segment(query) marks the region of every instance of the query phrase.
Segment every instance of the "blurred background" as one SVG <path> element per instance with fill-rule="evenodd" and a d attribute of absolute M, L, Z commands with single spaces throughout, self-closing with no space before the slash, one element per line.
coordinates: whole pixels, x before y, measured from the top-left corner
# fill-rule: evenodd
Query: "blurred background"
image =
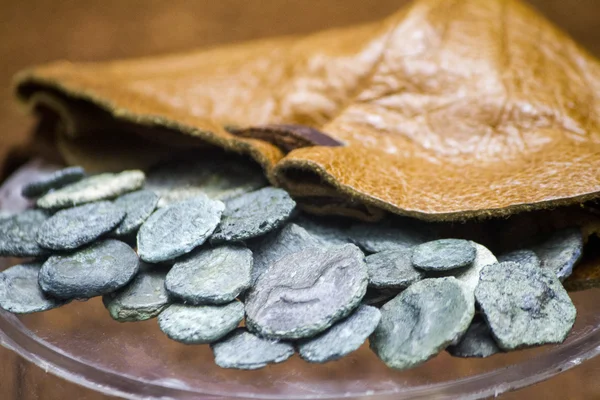
<path fill-rule="evenodd" d="M 15 161 L 27 157 L 27 149 L 23 148 L 33 122 L 21 113 L 13 101 L 10 84 L 13 74 L 24 67 L 57 59 L 67 59 L 75 61 L 97 61 L 115 58 L 136 57 L 286 34 L 302 34 L 328 28 L 375 20 L 389 15 L 408 1 L 404 0 L 162 0 L 72 0 L 59 2 L 51 0 L 0 0 L 0 165 L 5 165 L 9 152 Z M 101 395 L 47 375 L 40 369 L 28 364 L 4 349 L 0 349 L 0 398 L 5 399 L 105 399 Z M 571 34 L 576 40 L 593 53 L 600 56 L 600 0 L 528 0 L 532 5 Z M 551 399 L 571 399 L 600 398 L 600 385 L 597 381 L 600 374 L 600 361 L 592 361 L 547 382 L 501 398 L 512 399 L 529 397 Z"/>

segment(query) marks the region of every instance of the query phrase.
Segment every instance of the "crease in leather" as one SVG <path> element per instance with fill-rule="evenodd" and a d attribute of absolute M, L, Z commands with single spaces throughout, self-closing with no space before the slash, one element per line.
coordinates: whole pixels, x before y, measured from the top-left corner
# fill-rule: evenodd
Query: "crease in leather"
<path fill-rule="evenodd" d="M 419 0 L 383 21 L 301 37 L 285 37 L 175 55 L 107 63 L 75 64 L 60 62 L 25 71 L 16 78 L 18 96 L 27 103 L 51 96 L 66 105 L 65 120 L 80 112 L 74 104 L 85 103 L 108 117 L 125 131 L 160 142 L 179 141 L 182 133 L 233 152 L 249 155 L 261 164 L 270 181 L 289 190 L 297 199 L 305 199 L 310 212 L 349 215 L 370 219 L 381 218 L 382 210 L 423 219 L 446 221 L 507 215 L 518 212 L 580 203 L 599 197 L 600 186 L 600 118 L 596 93 L 600 88 L 600 67 L 597 61 L 541 16 L 517 0 Z M 299 124 L 323 134 L 326 143 L 281 127 Z M 65 135 L 77 136 L 85 133 L 67 123 Z"/>

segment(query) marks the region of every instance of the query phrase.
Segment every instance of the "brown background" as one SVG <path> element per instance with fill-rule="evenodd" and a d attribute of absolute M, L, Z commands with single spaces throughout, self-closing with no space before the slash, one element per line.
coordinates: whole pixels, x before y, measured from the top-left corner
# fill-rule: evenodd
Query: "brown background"
<path fill-rule="evenodd" d="M 20 113 L 13 103 L 10 91 L 10 79 L 15 72 L 29 65 L 62 58 L 81 61 L 90 61 L 149 55 L 198 47 L 284 34 L 306 33 L 321 29 L 377 19 L 388 15 L 407 1 L 403 0 L 193 0 L 125 0 L 108 2 L 99 0 L 75 0 L 58 2 L 53 0 L 0 0 L 0 163 L 5 160 L 9 151 L 13 153 L 25 144 L 32 122 Z M 25 362 L 6 350 L 0 348 L 0 399 L 105 399 L 101 395 L 56 378 Z M 596 0 L 530 0 L 533 4 L 551 19 L 557 22 L 586 47 L 600 56 L 600 2 Z M 528 398 L 565 399 L 600 398 L 600 359 L 587 363 L 542 384 L 502 397 L 506 399 Z"/>

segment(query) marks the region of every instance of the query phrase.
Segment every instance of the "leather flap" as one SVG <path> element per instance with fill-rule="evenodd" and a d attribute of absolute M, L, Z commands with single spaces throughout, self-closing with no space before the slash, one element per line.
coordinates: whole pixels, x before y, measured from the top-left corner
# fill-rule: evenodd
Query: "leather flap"
<path fill-rule="evenodd" d="M 167 56 L 106 63 L 75 64 L 62 61 L 23 72 L 17 78 L 17 95 L 34 109 L 50 108 L 62 117 L 56 127 L 71 145 L 83 136 L 99 138 L 116 131 L 131 133 L 141 141 L 185 147 L 207 144 L 248 155 L 261 164 L 271 181 L 286 188 L 313 213 L 347 214 L 372 220 L 381 216 L 381 210 L 432 220 L 449 220 L 503 215 L 521 211 L 582 202 L 597 197 L 600 190 L 600 121 L 597 97 L 600 92 L 600 64 L 568 37 L 527 6 L 515 0 L 419 0 L 383 21 L 301 37 L 285 37 Z M 86 151 L 80 151 L 79 160 L 85 161 Z"/>

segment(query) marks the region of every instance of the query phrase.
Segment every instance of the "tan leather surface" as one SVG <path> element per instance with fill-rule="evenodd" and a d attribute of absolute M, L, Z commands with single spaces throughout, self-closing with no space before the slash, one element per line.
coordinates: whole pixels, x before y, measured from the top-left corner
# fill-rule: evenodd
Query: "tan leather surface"
<path fill-rule="evenodd" d="M 25 100 L 42 91 L 65 105 L 74 121 L 82 103 L 93 102 L 125 132 L 137 125 L 138 134 L 170 142 L 181 132 L 199 137 L 202 141 L 252 156 L 262 165 L 272 181 L 287 188 L 313 212 L 346 213 L 376 219 L 380 209 L 430 220 L 447 220 L 496 215 L 579 202 L 598 196 L 600 189 L 600 134 L 597 95 L 600 91 L 600 64 L 569 38 L 528 7 L 515 0 L 421 0 L 380 22 L 301 37 L 284 37 L 169 56 L 95 64 L 54 63 L 19 75 L 19 92 Z M 332 147 L 297 141 L 264 138 L 251 139 L 254 126 L 303 123 L 344 145 Z M 62 134 L 73 136 L 100 132 L 81 132 L 63 122 Z M 285 129 L 274 130 L 273 134 L 286 135 Z"/>

